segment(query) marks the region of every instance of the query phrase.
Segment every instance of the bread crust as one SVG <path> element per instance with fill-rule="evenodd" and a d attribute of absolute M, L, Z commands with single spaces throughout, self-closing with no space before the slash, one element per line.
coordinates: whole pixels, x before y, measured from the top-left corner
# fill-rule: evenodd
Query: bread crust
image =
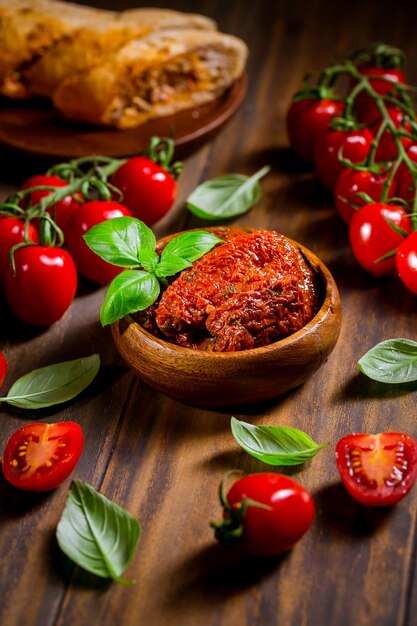
<path fill-rule="evenodd" d="M 128 43 L 109 61 L 88 71 L 72 76 L 61 84 L 54 94 L 54 105 L 67 118 L 122 128 L 134 127 L 156 117 L 173 114 L 181 110 L 213 100 L 226 90 L 243 72 L 248 52 L 246 45 L 238 38 L 220 33 L 207 31 L 183 30 L 180 35 L 177 31 L 163 31 L 154 33 Z"/>

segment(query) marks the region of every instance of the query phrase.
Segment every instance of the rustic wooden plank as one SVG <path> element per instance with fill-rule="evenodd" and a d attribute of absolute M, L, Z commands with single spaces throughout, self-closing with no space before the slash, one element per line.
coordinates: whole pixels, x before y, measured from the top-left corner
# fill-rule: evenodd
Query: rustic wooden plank
<path fill-rule="evenodd" d="M 47 420 L 72 419 L 81 423 L 88 442 L 76 474 L 137 515 L 144 527 L 139 549 L 127 573 L 138 581 L 134 587 L 96 584 L 69 566 L 59 552 L 52 536 L 65 500 L 66 486 L 47 496 L 20 494 L 0 482 L 0 561 L 2 573 L 0 623 L 9 626 L 124 625 L 251 626 L 267 624 L 361 626 L 411 626 L 415 620 L 415 551 L 416 493 L 389 511 L 366 510 L 351 500 L 340 485 L 333 457 L 336 439 L 352 431 L 404 430 L 415 436 L 415 393 L 397 387 L 385 388 L 358 375 L 355 362 L 372 344 L 392 336 L 416 337 L 416 299 L 404 291 L 397 278 L 376 280 L 359 271 L 348 246 L 346 230 L 334 213 L 331 196 L 322 189 L 313 173 L 300 166 L 286 148 L 284 117 L 291 94 L 299 87 L 301 75 L 370 40 L 383 39 L 406 48 L 411 59 L 409 77 L 417 77 L 416 42 L 408 26 L 407 9 L 386 12 L 387 3 L 350 3 L 349 10 L 340 3 L 312 2 L 284 2 L 260 1 L 253 3 L 170 2 L 166 6 L 204 12 L 216 18 L 222 28 L 242 36 L 250 45 L 249 72 L 251 79 L 247 103 L 216 140 L 188 161 L 180 186 L 181 196 L 175 210 L 158 225 L 158 235 L 203 223 L 184 212 L 181 203 L 200 180 L 231 171 L 251 172 L 269 162 L 273 172 L 264 180 L 264 201 L 235 223 L 276 229 L 308 246 L 328 264 L 340 287 L 345 318 L 339 343 L 327 363 L 305 386 L 267 405 L 239 408 L 234 415 L 258 423 L 298 427 L 308 432 L 317 441 L 330 441 L 330 445 L 296 476 L 314 495 L 318 512 L 310 533 L 286 556 L 261 562 L 237 553 L 230 553 L 215 544 L 208 523 L 220 514 L 216 491 L 221 475 L 230 468 L 261 472 L 266 466 L 242 453 L 229 433 L 230 412 L 201 410 L 173 402 L 133 379 L 121 366 L 107 334 L 98 327 L 97 316 L 103 292 L 84 284 L 74 306 L 60 323 L 45 332 L 30 331 L 14 321 L 3 306 L 0 315 L 0 346 L 10 357 L 13 378 L 36 366 L 99 350 L 105 365 L 98 381 L 78 399 L 59 410 L 42 413 Z M 29 418 L 2 408 L 1 447 L 12 432 Z"/>

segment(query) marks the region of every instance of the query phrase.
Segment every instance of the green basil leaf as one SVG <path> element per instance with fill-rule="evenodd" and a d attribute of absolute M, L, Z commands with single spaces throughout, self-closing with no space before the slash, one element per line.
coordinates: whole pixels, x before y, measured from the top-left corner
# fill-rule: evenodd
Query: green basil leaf
<path fill-rule="evenodd" d="M 291 466 L 301 464 L 313 458 L 320 450 L 329 444 L 326 443 L 318 445 L 304 432 L 294 428 L 288 428 L 273 426 L 256 426 L 236 419 L 232 416 L 231 421 L 232 434 L 241 447 L 251 455 L 267 464 L 279 466 Z"/>
<path fill-rule="evenodd" d="M 391 339 L 379 343 L 368 351 L 358 362 L 359 370 L 368 377 L 376 381 L 392 384 L 405 383 L 417 381 L 417 342 L 403 338 Z"/>
<path fill-rule="evenodd" d="M 140 535 L 140 523 L 130 513 L 104 496 L 98 493 L 93 487 L 75 479 L 71 485 L 64 510 L 58 525 L 56 533 L 58 543 L 61 549 L 71 560 L 84 569 L 100 577 L 109 578 L 122 583 L 130 583 L 134 581 L 123 580 L 121 576 L 134 555 Z"/>
<path fill-rule="evenodd" d="M 122 318 L 130 313 L 145 309 L 156 301 L 160 291 L 160 286 L 158 281 L 154 274 L 138 270 L 126 270 L 117 276 L 110 284 L 106 294 L 105 300 L 101 308 L 100 319 L 103 326 L 110 324 Z"/>
<path fill-rule="evenodd" d="M 100 367 L 100 355 L 94 354 L 90 356 L 56 364 L 33 370 L 16 381 L 9 391 L 6 397 L 0 398 L 0 402 L 6 402 L 17 407 L 27 409 L 37 409 L 47 407 L 65 402 L 73 398 L 86 388 L 94 379 Z"/>
<path fill-rule="evenodd" d="M 121 217 L 104 221 L 94 226 L 84 235 L 84 239 L 89 247 L 93 251 L 104 260 L 114 265 L 122 267 L 140 267 L 139 252 L 144 249 L 151 250 L 155 250 L 156 240 L 152 230 L 139 220 L 129 217 Z"/>
<path fill-rule="evenodd" d="M 239 174 L 234 174 L 218 177 L 203 183 L 195 189 L 186 201 L 186 207 L 195 215 L 203 219 L 214 220 L 229 218 L 245 213 L 257 203 L 261 196 L 261 189 L 258 181 L 270 171 L 270 167 L 266 166 L 250 177 Z"/>
<path fill-rule="evenodd" d="M 158 264 L 160 259 L 159 255 L 153 250 L 149 249 L 141 249 L 139 252 L 139 260 L 141 265 L 145 270 L 149 272 L 153 272 Z"/>
<path fill-rule="evenodd" d="M 171 255 L 160 261 L 155 270 L 155 273 L 157 277 L 161 278 L 174 275 L 192 265 L 192 263 L 186 259 L 179 257 Z"/>
<path fill-rule="evenodd" d="M 223 241 L 215 235 L 209 232 L 201 230 L 184 233 L 171 240 L 163 250 L 161 256 L 161 262 L 165 261 L 168 257 L 180 257 L 190 262 L 194 262 L 213 248 L 217 243 L 223 243 Z"/>

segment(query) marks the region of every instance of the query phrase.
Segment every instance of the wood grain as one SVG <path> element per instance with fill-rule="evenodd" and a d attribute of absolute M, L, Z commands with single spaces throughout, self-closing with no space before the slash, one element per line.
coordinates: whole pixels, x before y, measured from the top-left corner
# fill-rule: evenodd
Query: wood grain
<path fill-rule="evenodd" d="M 329 3 L 322 0 L 237 2 L 179 0 L 164 3 L 169 7 L 203 12 L 217 20 L 222 30 L 235 33 L 250 44 L 249 91 L 245 104 L 222 133 L 187 161 L 176 208 L 156 228 L 157 237 L 203 224 L 184 210 L 183 201 L 199 181 L 228 172 L 251 173 L 268 162 L 273 171 L 263 182 L 264 198 L 250 213 L 235 221 L 238 225 L 277 230 L 308 247 L 324 261 L 336 279 L 342 297 L 343 321 L 339 342 L 325 365 L 301 387 L 272 402 L 239 409 L 234 415 L 255 423 L 297 427 L 306 431 L 318 442 L 329 441 L 330 445 L 294 477 L 312 491 L 318 513 L 310 531 L 290 553 L 278 559 L 261 561 L 226 551 L 214 543 L 208 521 L 220 515 L 216 489 L 223 473 L 232 468 L 261 472 L 266 467 L 240 450 L 232 438 L 229 425 L 231 412 L 197 409 L 175 402 L 147 387 L 124 368 L 107 331 L 100 328 L 97 315 L 105 291 L 82 281 L 75 303 L 60 322 L 46 331 L 32 330 L 15 321 L 2 300 L 0 314 L 0 345 L 11 365 L 4 389 L 30 368 L 99 351 L 104 365 L 97 381 L 74 402 L 32 416 L 1 406 L 1 450 L 13 431 L 30 420 L 74 420 L 82 424 L 87 444 L 74 476 L 88 482 L 139 517 L 144 527 L 139 549 L 126 574 L 138 581 L 132 588 L 95 581 L 67 563 L 57 548 L 53 533 L 65 502 L 69 481 L 53 493 L 42 495 L 19 493 L 0 480 L 0 625 L 5 626 L 115 626 L 172 626 L 414 626 L 416 610 L 416 489 L 401 503 L 389 511 L 367 510 L 353 502 L 341 487 L 334 461 L 334 446 L 339 437 L 353 431 L 402 430 L 416 436 L 415 386 L 383 386 L 358 375 L 356 363 L 367 349 L 390 336 L 416 339 L 417 299 L 403 289 L 396 277 L 377 280 L 359 271 L 349 247 L 346 229 L 335 214 L 331 196 L 321 187 L 312 171 L 299 164 L 286 147 L 285 112 L 292 93 L 300 87 L 302 75 L 368 42 L 380 40 L 405 48 L 409 58 L 407 72 L 411 83 L 417 84 L 417 44 L 413 25 L 414 3 L 406 1 L 397 6 L 384 2 Z M 44 168 L 44 162 L 24 159 L 2 152 L 2 188 L 3 197 L 29 173 Z M 122 8 L 134 5 L 126 0 L 117 4 Z"/>

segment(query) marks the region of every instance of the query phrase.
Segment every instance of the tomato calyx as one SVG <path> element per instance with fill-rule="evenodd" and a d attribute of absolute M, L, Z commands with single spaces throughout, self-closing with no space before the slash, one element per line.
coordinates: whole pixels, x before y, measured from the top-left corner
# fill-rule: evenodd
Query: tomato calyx
<path fill-rule="evenodd" d="M 174 155 L 174 140 L 167 138 L 160 138 L 154 135 L 151 139 L 146 155 L 148 158 L 165 170 L 175 179 L 177 179 L 183 170 L 184 164 L 179 161 L 171 163 Z"/>
<path fill-rule="evenodd" d="M 225 487 L 226 483 L 233 474 L 244 474 L 239 470 L 229 470 L 223 477 L 220 483 L 218 493 L 220 502 L 223 508 L 224 516 L 223 520 L 215 520 L 210 523 L 211 527 L 215 529 L 215 538 L 220 543 L 226 547 L 234 547 L 238 545 L 242 542 L 244 531 L 244 519 L 249 506 L 260 508 L 268 510 L 273 510 L 270 506 L 244 496 L 237 506 L 230 506 L 225 493 Z"/>

